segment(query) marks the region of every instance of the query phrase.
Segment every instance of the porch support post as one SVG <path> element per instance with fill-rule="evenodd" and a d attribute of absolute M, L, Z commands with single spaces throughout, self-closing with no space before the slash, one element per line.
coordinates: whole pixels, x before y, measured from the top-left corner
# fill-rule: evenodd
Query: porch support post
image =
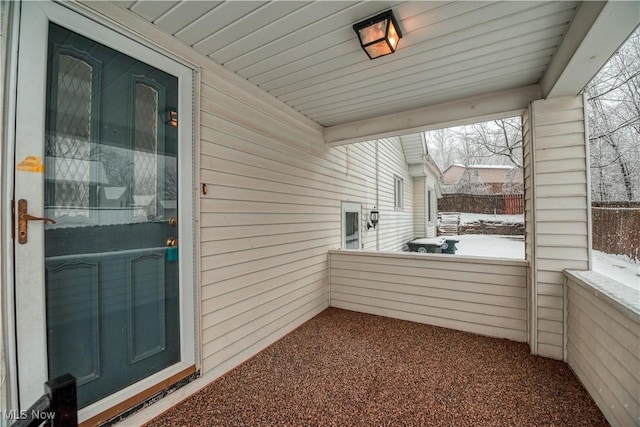
<path fill-rule="evenodd" d="M 525 178 L 526 252 L 530 263 L 529 280 L 529 341 L 532 353 L 557 359 L 563 358 L 565 308 L 563 290 L 563 269 L 586 270 L 590 269 L 591 241 L 588 139 L 586 128 L 586 104 L 583 95 L 533 101 L 524 116 Z"/>

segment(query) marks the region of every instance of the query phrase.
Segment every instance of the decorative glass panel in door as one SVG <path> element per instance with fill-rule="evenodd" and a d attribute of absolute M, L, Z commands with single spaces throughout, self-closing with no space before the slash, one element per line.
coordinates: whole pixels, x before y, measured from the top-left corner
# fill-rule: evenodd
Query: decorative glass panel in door
<path fill-rule="evenodd" d="M 45 216 L 57 221 L 45 227 L 45 268 L 48 368 L 50 378 L 69 372 L 77 378 L 79 407 L 84 407 L 180 361 L 177 225 L 178 125 L 177 121 L 178 85 L 177 78 L 137 60 L 54 24 L 50 24 L 48 54 L 47 109 L 45 153 Z"/>

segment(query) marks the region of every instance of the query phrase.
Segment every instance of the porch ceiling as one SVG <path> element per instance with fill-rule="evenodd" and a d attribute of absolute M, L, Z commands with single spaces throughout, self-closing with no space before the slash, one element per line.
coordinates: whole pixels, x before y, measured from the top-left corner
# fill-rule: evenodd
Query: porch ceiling
<path fill-rule="evenodd" d="M 497 2 L 391 1 L 221 1 L 193 2 L 140 0 L 115 2 L 119 6 L 127 9 L 231 71 L 256 85 L 314 121 L 328 128 L 395 113 L 409 111 L 500 91 L 509 91 L 540 84 L 546 97 L 551 92 L 556 81 L 567 78 L 562 72 L 604 8 L 603 1 L 585 7 L 579 2 L 568 1 L 556 2 L 519 1 Z M 360 48 L 352 24 L 389 8 L 393 9 L 404 36 L 396 53 L 371 61 Z M 541 84 L 546 74 L 555 74 L 547 77 L 546 85 Z M 605 61 L 614 50 L 607 49 Z M 581 77 L 577 84 L 587 83 Z"/>

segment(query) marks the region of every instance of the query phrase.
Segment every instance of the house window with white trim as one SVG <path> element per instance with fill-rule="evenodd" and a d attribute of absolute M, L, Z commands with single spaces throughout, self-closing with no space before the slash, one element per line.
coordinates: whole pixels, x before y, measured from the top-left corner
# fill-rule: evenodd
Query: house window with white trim
<path fill-rule="evenodd" d="M 361 208 L 361 204 L 357 203 L 343 202 L 342 205 L 342 249 L 361 249 L 361 232 L 360 228 Z"/>
<path fill-rule="evenodd" d="M 403 179 L 397 176 L 394 176 L 394 201 L 395 199 L 394 205 L 395 209 L 403 209 L 404 205 L 403 200 L 404 199 L 403 194 Z"/>
<path fill-rule="evenodd" d="M 434 220 L 435 213 L 434 204 L 434 200 L 433 198 L 434 192 L 433 188 L 429 187 L 427 193 L 427 208 L 428 222 L 433 222 Z"/>

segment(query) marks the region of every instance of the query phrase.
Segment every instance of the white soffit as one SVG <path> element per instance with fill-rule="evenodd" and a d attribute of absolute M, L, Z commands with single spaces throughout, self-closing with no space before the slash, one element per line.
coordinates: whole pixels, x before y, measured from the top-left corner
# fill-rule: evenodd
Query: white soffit
<path fill-rule="evenodd" d="M 401 144 L 403 148 L 405 159 L 408 164 L 423 164 L 425 159 L 426 154 L 426 149 L 423 138 L 421 133 L 414 133 L 412 134 L 404 135 L 399 137 Z"/>

